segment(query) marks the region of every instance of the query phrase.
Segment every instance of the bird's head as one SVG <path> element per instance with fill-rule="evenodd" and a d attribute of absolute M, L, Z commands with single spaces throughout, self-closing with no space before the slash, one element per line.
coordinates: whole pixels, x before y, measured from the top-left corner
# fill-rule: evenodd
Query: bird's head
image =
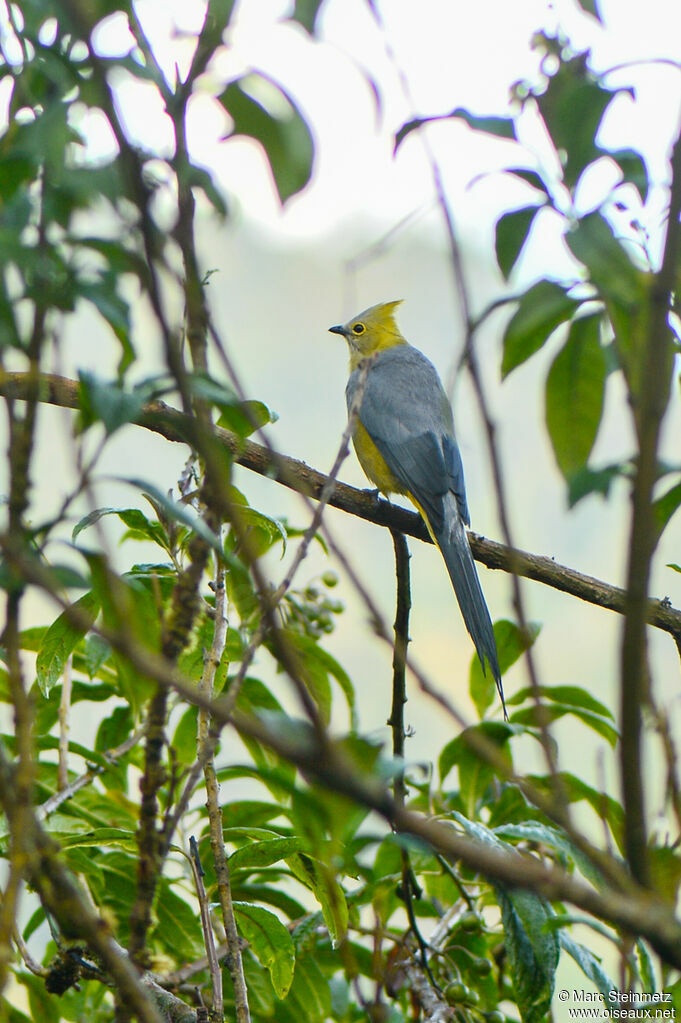
<path fill-rule="evenodd" d="M 348 343 L 351 355 L 351 362 L 370 355 L 377 351 L 405 342 L 395 322 L 394 311 L 401 300 L 374 305 L 351 319 L 346 324 L 329 327 L 330 332 L 342 335 Z"/>

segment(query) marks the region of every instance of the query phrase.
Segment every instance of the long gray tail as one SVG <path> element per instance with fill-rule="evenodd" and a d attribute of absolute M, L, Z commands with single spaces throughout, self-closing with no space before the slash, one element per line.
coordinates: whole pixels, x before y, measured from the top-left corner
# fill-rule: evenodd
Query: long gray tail
<path fill-rule="evenodd" d="M 503 709 L 504 717 L 508 718 L 504 697 L 492 622 L 480 584 L 463 522 L 458 512 L 453 494 L 445 497 L 444 524 L 442 530 L 434 535 L 443 555 L 464 621 L 474 644 L 484 672 L 486 659 L 496 683 Z"/>

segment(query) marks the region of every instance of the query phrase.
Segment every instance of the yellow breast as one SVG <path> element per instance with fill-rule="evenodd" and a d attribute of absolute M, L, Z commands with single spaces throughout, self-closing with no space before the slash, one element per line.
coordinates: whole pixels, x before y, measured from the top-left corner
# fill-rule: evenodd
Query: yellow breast
<path fill-rule="evenodd" d="M 362 424 L 358 422 L 353 435 L 353 442 L 356 453 L 363 470 L 371 482 L 383 493 L 387 495 L 391 493 L 406 493 L 405 489 L 390 470 L 375 444 Z"/>

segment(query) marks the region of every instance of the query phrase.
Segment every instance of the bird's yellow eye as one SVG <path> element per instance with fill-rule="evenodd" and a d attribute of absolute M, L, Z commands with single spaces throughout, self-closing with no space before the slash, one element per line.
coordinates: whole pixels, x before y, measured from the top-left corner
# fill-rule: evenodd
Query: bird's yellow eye
<path fill-rule="evenodd" d="M 357 336 L 362 335 L 365 331 L 365 325 L 360 322 L 356 322 L 352 328 L 352 332 Z"/>

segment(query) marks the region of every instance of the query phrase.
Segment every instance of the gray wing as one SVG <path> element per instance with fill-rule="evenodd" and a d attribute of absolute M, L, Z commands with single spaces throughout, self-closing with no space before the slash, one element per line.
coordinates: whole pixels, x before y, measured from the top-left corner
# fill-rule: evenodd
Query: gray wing
<path fill-rule="evenodd" d="M 451 408 L 434 366 L 422 353 L 408 345 L 400 345 L 380 353 L 369 371 L 362 400 L 359 417 L 393 474 L 420 503 L 427 515 L 432 528 L 437 534 L 443 526 L 443 497 L 448 491 L 454 494 L 462 521 L 469 523 L 462 463 L 454 433 Z M 361 369 L 356 369 L 350 377 L 345 391 L 349 410 L 359 383 Z"/>

